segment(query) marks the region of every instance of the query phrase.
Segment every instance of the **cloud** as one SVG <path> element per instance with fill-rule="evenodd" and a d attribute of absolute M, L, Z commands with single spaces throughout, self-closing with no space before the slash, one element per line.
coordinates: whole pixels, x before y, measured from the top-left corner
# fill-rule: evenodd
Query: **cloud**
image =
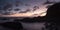
<path fill-rule="evenodd" d="M 31 4 L 25 4 L 25 6 L 31 6 Z"/>
<path fill-rule="evenodd" d="M 15 8 L 17 9 L 14 9 L 14 11 L 18 11 L 22 9 Z"/>
<path fill-rule="evenodd" d="M 34 12 L 36 10 L 39 9 L 39 6 L 34 6 L 33 9 Z"/>
<path fill-rule="evenodd" d="M 31 9 L 26 9 L 25 11 L 21 11 L 18 13 L 25 13 L 30 12 Z"/>
<path fill-rule="evenodd" d="M 17 6 L 18 6 L 25 4 L 21 1 L 19 1 L 17 0 L 15 4 Z"/>
<path fill-rule="evenodd" d="M 6 6 L 3 7 L 3 11 L 5 12 L 0 14 L 6 14 L 4 15 L 5 17 L 7 16 L 7 17 L 10 17 L 11 16 L 11 17 L 36 17 L 36 16 L 40 16 L 41 11 L 40 10 L 43 10 L 43 11 L 46 10 L 45 7 L 42 6 L 40 6 L 40 0 L 38 0 L 39 2 L 37 2 L 37 0 L 33 0 L 33 1 L 32 0 L 28 0 L 28 2 L 26 0 L 23 1 L 23 0 L 20 1 L 15 1 L 15 3 L 13 2 L 12 4 L 6 4 Z M 33 2 L 34 1 L 34 2 Z M 32 3 L 31 2 L 32 2 Z M 9 12 L 10 11 L 10 12 Z"/>
<path fill-rule="evenodd" d="M 12 4 L 10 3 L 5 3 L 7 4 L 3 7 L 3 11 L 4 9 L 5 11 L 9 8 L 12 8 Z"/>

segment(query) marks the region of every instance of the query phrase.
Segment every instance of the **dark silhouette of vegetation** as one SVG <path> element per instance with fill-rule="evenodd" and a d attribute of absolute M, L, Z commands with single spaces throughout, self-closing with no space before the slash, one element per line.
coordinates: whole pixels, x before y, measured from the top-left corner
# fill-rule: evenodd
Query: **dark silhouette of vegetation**
<path fill-rule="evenodd" d="M 20 21 L 25 22 L 32 23 L 37 22 L 44 22 L 45 21 L 44 18 L 46 17 L 42 17 L 38 16 L 39 17 L 29 18 L 25 18 Z"/>
<path fill-rule="evenodd" d="M 44 22 L 45 21 L 44 18 L 46 17 L 42 17 L 38 16 L 39 17 L 29 18 L 19 19 L 15 19 L 15 17 L 13 22 L 10 22 L 0 23 L 0 27 L 1 26 L 8 28 L 15 30 L 23 30 L 24 29 L 25 30 L 20 22 L 21 20 L 21 22 L 30 23 L 40 22 Z M 8 16 L 7 18 L 1 18 L 1 20 L 9 20 Z M 43 28 L 41 29 L 43 30 Z"/>
<path fill-rule="evenodd" d="M 53 5 L 48 8 L 46 17 L 45 21 L 46 19 L 46 24 L 51 24 L 49 25 L 48 26 L 49 30 L 54 30 L 52 29 L 58 30 L 60 28 L 57 26 L 60 26 L 60 3 L 57 3 Z M 46 27 L 47 27 L 47 26 L 46 25 Z"/>
<path fill-rule="evenodd" d="M 31 23 L 40 22 L 44 22 L 45 21 L 44 18 L 46 17 L 42 17 L 38 16 L 39 17 L 29 18 L 19 19 L 15 19 L 14 17 L 14 22 L 9 22 L 1 23 L 0 25 L 6 27 L 6 28 L 10 28 L 15 30 L 19 30 L 18 29 L 21 28 L 20 30 L 23 29 L 23 28 L 20 23 L 19 21 L 21 21 L 27 23 Z M 4 18 L 1 18 L 1 20 L 9 20 L 8 16 L 7 18 L 2 19 Z M 43 30 L 43 28 L 41 29 Z"/>
<path fill-rule="evenodd" d="M 10 22 L 0 23 L 0 27 L 1 26 L 8 28 L 15 30 L 23 30 L 23 27 L 21 23 L 16 21 L 14 22 Z"/>

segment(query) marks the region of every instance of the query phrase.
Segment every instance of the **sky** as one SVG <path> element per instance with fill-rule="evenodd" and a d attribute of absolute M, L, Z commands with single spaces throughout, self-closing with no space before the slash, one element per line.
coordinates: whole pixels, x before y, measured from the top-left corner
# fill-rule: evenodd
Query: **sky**
<path fill-rule="evenodd" d="M 0 0 L 0 17 L 38 17 L 38 16 L 45 16 L 46 15 L 46 12 L 48 8 L 46 8 L 48 5 L 46 4 L 44 5 L 44 4 L 47 0 Z M 50 2 L 60 2 L 60 0 L 49 0 Z M 50 5 L 50 4 L 49 4 Z"/>

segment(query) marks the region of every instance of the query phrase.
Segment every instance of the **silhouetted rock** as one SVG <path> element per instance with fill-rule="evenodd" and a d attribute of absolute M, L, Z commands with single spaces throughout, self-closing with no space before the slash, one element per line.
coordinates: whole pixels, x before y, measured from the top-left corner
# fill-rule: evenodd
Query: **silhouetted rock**
<path fill-rule="evenodd" d="M 50 30 L 53 30 L 55 28 L 55 30 L 58 28 L 59 29 L 58 25 L 59 27 L 60 25 L 60 3 L 57 3 L 53 5 L 48 8 L 46 18 L 47 21 L 46 22 L 51 24 L 48 26 L 50 26 Z M 55 27 L 55 26 L 56 26 L 57 27 Z"/>
<path fill-rule="evenodd" d="M 58 17 L 60 17 L 60 13 L 59 15 L 60 11 L 60 3 L 57 3 L 53 5 L 49 8 L 48 7 L 47 14 L 46 16 L 49 18 Z"/>

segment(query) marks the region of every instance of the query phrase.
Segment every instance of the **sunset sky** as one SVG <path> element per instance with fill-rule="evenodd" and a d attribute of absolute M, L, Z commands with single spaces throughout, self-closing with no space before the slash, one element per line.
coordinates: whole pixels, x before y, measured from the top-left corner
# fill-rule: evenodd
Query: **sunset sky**
<path fill-rule="evenodd" d="M 47 4 L 43 5 L 46 1 L 47 0 L 0 0 L 0 17 L 34 17 L 41 16 L 45 16 L 46 14 L 46 10 L 49 9 L 45 7 L 48 6 Z M 51 2 L 60 2 L 60 0 L 48 0 Z M 4 15 L 4 14 L 8 14 L 8 15 Z M 10 14 L 11 15 L 9 15 L 9 14 Z"/>

